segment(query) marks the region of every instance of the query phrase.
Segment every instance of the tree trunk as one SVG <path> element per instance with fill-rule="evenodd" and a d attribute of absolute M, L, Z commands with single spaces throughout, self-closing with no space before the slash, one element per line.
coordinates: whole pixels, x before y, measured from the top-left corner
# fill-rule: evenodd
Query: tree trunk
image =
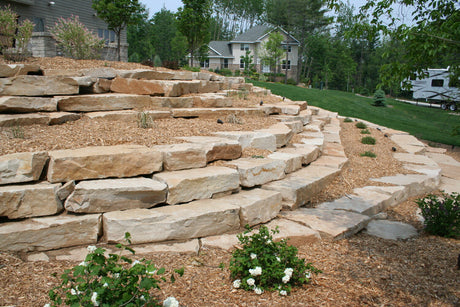
<path fill-rule="evenodd" d="M 121 61 L 121 30 L 117 31 L 117 60 L 120 61 Z"/>
<path fill-rule="evenodd" d="M 285 68 L 285 84 L 287 84 L 288 74 L 288 46 L 286 46 L 286 53 Z"/>

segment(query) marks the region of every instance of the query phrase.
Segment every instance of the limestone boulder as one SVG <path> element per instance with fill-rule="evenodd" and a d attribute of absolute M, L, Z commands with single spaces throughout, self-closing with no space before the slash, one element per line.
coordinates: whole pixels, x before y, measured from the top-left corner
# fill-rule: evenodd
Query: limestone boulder
<path fill-rule="evenodd" d="M 206 159 L 207 163 L 218 160 L 231 160 L 240 158 L 242 153 L 242 147 L 237 141 L 224 138 L 215 137 L 207 136 L 194 136 L 190 137 L 182 137 L 178 139 L 184 140 L 191 143 L 197 144 L 205 150 L 206 154 Z"/>
<path fill-rule="evenodd" d="M 307 165 L 314 161 L 318 158 L 320 154 L 320 150 L 317 146 L 300 144 L 294 144 L 293 147 L 288 147 L 279 149 L 276 153 L 284 153 L 297 155 L 301 155 L 302 157 L 302 163 L 303 165 Z"/>
<path fill-rule="evenodd" d="M 16 219 L 42 216 L 53 215 L 62 211 L 62 204 L 56 195 L 57 191 L 61 186 L 61 184 L 52 184 L 45 182 L 44 183 L 25 185 L 18 185 L 0 186 L 0 216 L 4 216 L 10 219 Z"/>
<path fill-rule="evenodd" d="M 5 96 L 46 96 L 69 95 L 79 94 L 79 86 L 77 81 L 67 77 L 51 77 L 43 76 L 25 75 L 4 79 L 0 79 L 0 95 Z"/>
<path fill-rule="evenodd" d="M 66 215 L 40 218 L 34 218 L 18 222 L 10 222 L 0 224 L 0 250 L 4 251 L 19 252 L 44 251 L 73 246 L 95 244 L 97 241 L 100 228 L 100 214 L 76 216 Z"/>
<path fill-rule="evenodd" d="M 302 164 L 303 156 L 299 154 L 289 153 L 279 152 L 275 152 L 267 156 L 269 159 L 278 160 L 283 160 L 286 165 L 285 170 L 284 170 L 286 174 L 288 174 L 296 171 L 302 168 Z"/>
<path fill-rule="evenodd" d="M 48 125 L 49 121 L 50 121 L 49 114 L 37 113 L 27 113 L 25 114 L 0 114 L 0 127 L 11 127 L 18 126 L 39 125 Z"/>
<path fill-rule="evenodd" d="M 172 171 L 188 169 L 205 167 L 207 163 L 206 152 L 200 144 L 182 143 L 178 144 L 166 145 L 159 145 L 154 147 L 155 150 L 161 152 L 163 155 L 164 169 L 168 171 Z"/>
<path fill-rule="evenodd" d="M 194 97 L 189 96 L 185 97 L 158 97 L 154 96 L 156 97 L 151 97 L 151 106 L 161 108 L 159 107 L 174 108 L 190 108 L 194 107 L 195 101 L 196 98 Z"/>
<path fill-rule="evenodd" d="M 275 151 L 277 147 L 276 142 L 276 138 L 273 134 L 265 132 L 239 131 L 225 131 L 221 132 L 217 132 L 213 134 L 220 137 L 228 138 L 232 140 L 236 140 L 240 144 L 243 149 L 248 147 L 267 150 L 271 151 Z"/>
<path fill-rule="evenodd" d="M 21 183 L 39 180 L 44 167 L 48 159 L 48 154 L 45 152 L 24 152 L 22 153 L 17 153 L 0 156 L 0 185 L 15 183 Z"/>
<path fill-rule="evenodd" d="M 167 89 L 165 84 L 161 83 L 157 81 L 131 79 L 118 77 L 113 80 L 110 88 L 112 92 L 129 94 L 142 95 L 162 96 L 166 96 Z"/>
<path fill-rule="evenodd" d="M 142 69 L 136 69 L 138 70 L 134 70 L 120 71 L 118 72 L 121 77 L 126 78 L 138 79 L 149 80 L 171 80 L 175 77 L 173 72 L 165 71 L 148 70 Z"/>
<path fill-rule="evenodd" d="M 213 108 L 228 107 L 232 107 L 233 103 L 233 99 L 212 93 L 206 93 L 208 94 L 203 94 L 194 97 L 194 101 L 193 105 L 196 107 L 201 108 Z"/>
<path fill-rule="evenodd" d="M 57 105 L 56 101 L 51 98 L 34 97 L 12 96 L 4 96 L 0 98 L 0 113 L 18 113 L 41 112 L 53 112 L 57 111 Z"/>
<path fill-rule="evenodd" d="M 258 108 L 182 108 L 180 109 L 173 109 L 172 111 L 173 117 L 180 118 L 206 117 L 215 116 L 219 116 L 223 117 L 232 114 L 236 116 L 250 115 L 259 116 L 264 116 L 265 114 L 263 110 Z"/>
<path fill-rule="evenodd" d="M 320 241 L 321 239 L 319 232 L 296 222 L 281 218 L 278 218 L 273 220 L 266 224 L 268 229 L 276 229 L 278 226 L 279 233 L 274 234 L 272 238 L 276 241 L 279 241 L 283 239 L 289 239 L 288 243 L 299 248 L 303 247 L 307 244 L 309 244 Z"/>
<path fill-rule="evenodd" d="M 188 202 L 193 200 L 200 199 L 210 198 L 217 194 L 225 192 L 230 192 L 238 189 L 240 184 L 238 172 L 236 170 L 225 167 L 212 166 L 204 168 L 158 173 L 153 177 L 167 184 L 169 189 L 167 200 L 166 202 L 171 205 Z"/>
<path fill-rule="evenodd" d="M 58 109 L 61 111 L 76 112 L 85 112 L 108 111 L 124 110 L 137 108 L 141 108 L 147 106 L 151 103 L 150 97 L 141 95 L 119 94 L 94 94 L 92 95 L 84 95 L 70 96 L 56 97 Z"/>
<path fill-rule="evenodd" d="M 0 64 L 0 78 L 14 77 L 20 75 L 26 75 L 31 72 L 34 73 L 39 73 L 40 71 L 40 66 L 35 64 Z"/>
<path fill-rule="evenodd" d="M 111 177 L 119 178 L 150 174 L 163 170 L 162 169 L 163 162 L 161 153 L 140 145 L 118 145 L 116 146 L 96 146 L 77 149 L 49 151 L 50 161 L 48 169 L 48 181 L 53 182 L 66 182 L 72 180 L 99 179 Z"/>
<path fill-rule="evenodd" d="M 287 145 L 293 136 L 294 135 L 293 130 L 283 123 L 280 123 L 273 125 L 266 129 L 257 130 L 257 132 L 261 132 L 273 134 L 275 136 L 276 140 L 276 144 L 277 148 L 283 147 L 283 146 Z"/>
<path fill-rule="evenodd" d="M 374 220 L 369 223 L 366 228 L 366 233 L 370 235 L 385 239 L 392 240 L 402 240 L 412 238 L 417 236 L 418 234 L 417 230 L 411 225 L 405 223 L 393 221 L 379 220 Z"/>
<path fill-rule="evenodd" d="M 139 118 L 139 113 L 138 111 L 130 110 L 124 110 L 120 111 L 116 111 L 96 112 L 89 112 L 84 114 L 83 116 L 88 118 L 91 119 L 101 119 L 109 121 L 133 122 L 136 122 Z"/>
<path fill-rule="evenodd" d="M 244 187 L 253 187 L 257 185 L 261 185 L 272 181 L 281 179 L 285 177 L 285 173 L 286 163 L 282 160 L 275 160 L 267 158 L 241 158 L 227 163 L 230 165 L 234 165 L 237 169 L 240 177 L 240 184 Z"/>
<path fill-rule="evenodd" d="M 329 167 L 341 169 L 342 168 L 348 163 L 348 158 L 346 157 L 329 156 L 325 155 L 321 155 L 317 160 L 311 163 L 311 165 L 316 165 Z"/>
<path fill-rule="evenodd" d="M 81 115 L 77 113 L 67 112 L 52 112 L 47 114 L 49 119 L 48 125 L 58 125 L 63 124 L 67 122 L 76 121 L 80 119 Z"/>
<path fill-rule="evenodd" d="M 65 202 L 66 211 L 78 213 L 100 213 L 121 210 L 140 208 L 150 208 L 165 201 L 167 192 L 167 186 L 159 181 L 142 177 L 141 178 L 108 179 L 84 181 L 77 184 L 73 192 Z"/>

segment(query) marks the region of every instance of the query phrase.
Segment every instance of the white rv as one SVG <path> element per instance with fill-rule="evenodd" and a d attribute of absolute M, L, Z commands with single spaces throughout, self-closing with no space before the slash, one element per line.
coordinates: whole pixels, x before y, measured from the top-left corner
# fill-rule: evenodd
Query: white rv
<path fill-rule="evenodd" d="M 419 100 L 436 103 L 440 103 L 442 109 L 448 109 L 455 111 L 460 105 L 460 91 L 458 87 L 449 87 L 450 76 L 448 69 L 428 69 L 428 74 L 427 78 L 411 80 L 413 94 L 413 98 Z"/>

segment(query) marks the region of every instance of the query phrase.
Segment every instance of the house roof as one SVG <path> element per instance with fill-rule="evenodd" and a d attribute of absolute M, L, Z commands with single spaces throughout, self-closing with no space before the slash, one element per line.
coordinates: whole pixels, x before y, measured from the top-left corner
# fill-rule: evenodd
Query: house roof
<path fill-rule="evenodd" d="M 217 57 L 232 58 L 233 58 L 233 56 L 231 52 L 231 46 L 229 42 L 230 41 L 211 41 L 208 45 L 209 48 L 215 53 L 216 53 Z"/>
<path fill-rule="evenodd" d="M 258 25 L 251 28 L 245 32 L 234 38 L 231 42 L 231 43 L 240 42 L 253 42 L 257 41 L 271 30 L 271 27 L 270 27 L 266 25 Z"/>

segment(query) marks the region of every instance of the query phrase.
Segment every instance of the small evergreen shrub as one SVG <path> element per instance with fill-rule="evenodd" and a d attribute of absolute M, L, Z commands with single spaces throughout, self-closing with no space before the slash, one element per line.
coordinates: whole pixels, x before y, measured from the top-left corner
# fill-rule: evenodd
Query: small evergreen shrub
<path fill-rule="evenodd" d="M 298 258 L 297 253 L 298 251 L 296 247 L 288 245 L 286 240 L 282 240 L 278 243 L 273 241 L 272 235 L 266 226 L 261 226 L 258 232 L 249 236 L 250 229 L 248 226 L 245 232 L 237 236 L 242 247 L 233 251 L 229 267 L 233 280 L 233 287 L 255 292 L 256 294 L 260 294 L 264 291 L 278 291 L 279 295 L 286 295 L 291 292 L 292 287 L 308 284 L 311 280 L 311 274 L 317 274 L 322 272 L 310 263 L 306 263 L 304 259 Z M 272 234 L 279 233 L 279 229 L 273 229 Z"/>
<path fill-rule="evenodd" d="M 200 68 L 198 67 L 191 67 L 188 65 L 186 65 L 182 67 L 182 69 L 194 72 L 200 72 Z"/>
<path fill-rule="evenodd" d="M 48 292 L 52 303 L 44 306 L 59 306 L 63 304 L 70 306 L 162 306 L 155 297 L 151 295 L 151 290 L 156 289 L 160 290 L 160 282 L 166 282 L 166 278 L 162 276 L 165 272 L 165 268 L 158 268 L 150 261 L 143 259 L 134 261 L 129 257 L 122 255 L 123 250 L 135 254 L 134 250 L 128 246 L 120 243 L 115 246 L 120 250 L 119 254 L 113 254 L 105 255 L 106 250 L 95 246 L 88 246 L 88 253 L 84 261 L 71 269 L 65 270 L 61 277 L 62 283 Z M 163 304 L 175 302 L 178 307 L 177 300 L 169 296 Z M 184 269 L 173 270 L 182 277 Z M 127 232 L 124 239 L 130 244 L 130 236 Z M 173 273 L 170 278 L 171 283 L 176 280 Z"/>
<path fill-rule="evenodd" d="M 153 120 L 149 114 L 145 112 L 140 112 L 138 116 L 138 124 L 139 128 L 141 128 L 145 129 L 153 127 L 154 123 Z"/>
<path fill-rule="evenodd" d="M 442 193 L 442 198 L 431 194 L 424 198 L 418 199 L 416 202 L 421 211 L 421 213 L 424 219 L 425 230 L 429 233 L 445 237 L 460 238 L 460 194 L 455 192 L 451 194 Z"/>
<path fill-rule="evenodd" d="M 365 157 L 367 157 L 376 158 L 376 154 L 371 151 L 365 151 L 365 152 L 360 154 L 360 156 Z"/>
<path fill-rule="evenodd" d="M 294 79 L 290 78 L 287 80 L 287 84 L 292 85 L 297 85 L 297 83 Z"/>
<path fill-rule="evenodd" d="M 362 131 L 361 129 L 361 134 L 371 134 L 371 132 L 367 129 L 363 129 Z"/>
<path fill-rule="evenodd" d="M 357 122 L 355 126 L 360 129 L 366 129 L 367 127 L 367 125 L 366 124 L 362 122 Z"/>
<path fill-rule="evenodd" d="M 72 16 L 67 19 L 60 17 L 53 28 L 49 29 L 52 36 L 56 41 L 57 45 L 62 49 L 65 55 L 75 59 L 95 59 L 99 57 L 99 51 L 104 47 L 105 41 L 99 38 L 90 31 L 79 21 L 79 16 Z"/>
<path fill-rule="evenodd" d="M 347 117 L 347 118 L 344 119 L 344 122 L 349 123 L 349 122 L 353 122 L 353 120 L 352 119 Z"/>
<path fill-rule="evenodd" d="M 222 69 L 221 69 L 219 73 L 224 76 L 232 76 L 232 71 L 230 69 L 224 68 Z"/>
<path fill-rule="evenodd" d="M 374 102 L 373 105 L 376 106 L 385 106 L 385 92 L 383 90 L 379 89 L 374 93 L 374 97 L 373 98 Z"/>
<path fill-rule="evenodd" d="M 368 136 L 361 138 L 361 141 L 363 144 L 374 145 L 376 144 L 376 139 L 372 137 Z"/>
<path fill-rule="evenodd" d="M 153 63 L 154 61 L 154 66 L 157 67 L 161 67 L 162 63 L 161 59 L 159 55 L 155 55 L 154 58 Z"/>

